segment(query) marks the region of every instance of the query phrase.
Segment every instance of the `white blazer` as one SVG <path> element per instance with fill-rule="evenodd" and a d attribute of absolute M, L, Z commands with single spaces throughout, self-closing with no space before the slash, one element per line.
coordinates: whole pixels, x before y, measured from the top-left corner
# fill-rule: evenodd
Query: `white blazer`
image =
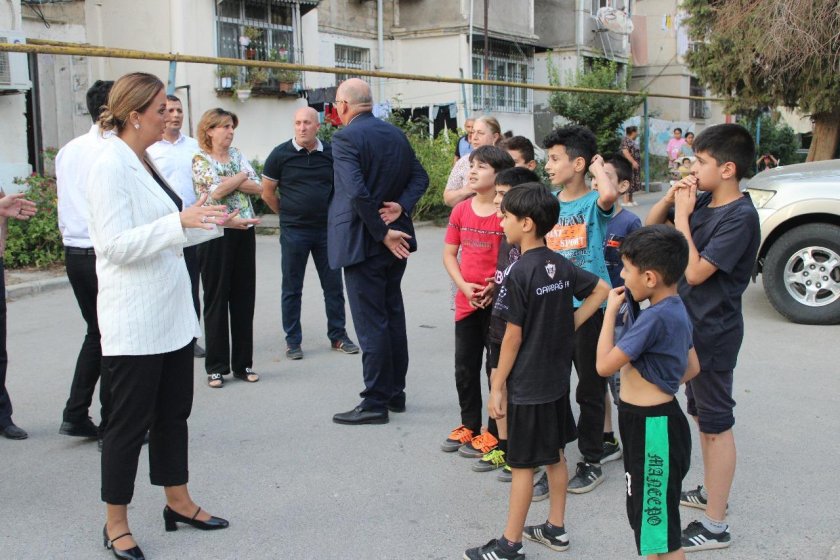
<path fill-rule="evenodd" d="M 222 235 L 222 230 L 182 229 L 176 205 L 147 171 L 127 144 L 116 136 L 104 142 L 102 154 L 91 168 L 88 179 L 87 198 L 89 214 L 89 233 L 97 257 L 98 297 L 97 308 L 103 356 L 160 354 L 180 349 L 201 333 L 193 304 L 190 280 L 183 256 L 183 247 L 196 244 Z"/>

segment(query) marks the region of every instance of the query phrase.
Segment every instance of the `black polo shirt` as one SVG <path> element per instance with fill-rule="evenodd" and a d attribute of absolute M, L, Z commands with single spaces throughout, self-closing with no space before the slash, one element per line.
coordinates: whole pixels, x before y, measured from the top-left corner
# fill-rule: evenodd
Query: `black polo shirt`
<path fill-rule="evenodd" d="M 263 171 L 263 177 L 278 182 L 278 193 L 280 200 L 280 225 L 288 227 L 326 228 L 329 198 L 333 188 L 333 163 L 331 146 L 323 141 L 323 151 L 316 149 L 309 153 L 304 147 L 297 151 L 291 139 L 275 148 L 266 160 Z"/>

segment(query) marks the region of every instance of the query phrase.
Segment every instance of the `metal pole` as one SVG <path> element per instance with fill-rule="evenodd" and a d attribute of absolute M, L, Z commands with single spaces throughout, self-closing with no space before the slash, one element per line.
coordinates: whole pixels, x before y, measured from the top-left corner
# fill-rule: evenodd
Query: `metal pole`
<path fill-rule="evenodd" d="M 469 78 L 474 78 L 473 57 L 473 32 L 474 10 L 474 0 L 470 0 L 469 29 L 468 46 L 469 50 L 468 57 Z M 465 105 L 465 120 L 470 117 L 474 109 L 473 94 L 473 85 L 470 89 L 469 105 Z"/>
<path fill-rule="evenodd" d="M 761 136 L 761 124 L 762 116 L 763 115 L 759 114 L 757 119 L 756 128 L 756 138 L 755 142 L 756 146 L 756 150 L 758 150 L 760 146 Z M 758 170 L 758 164 L 756 164 L 756 170 Z M 762 155 L 764 154 L 759 154 Z"/>
<path fill-rule="evenodd" d="M 483 77 L 485 80 L 489 79 L 489 72 L 488 61 L 489 55 L 488 30 L 489 0 L 484 0 L 484 41 L 483 64 L 484 68 Z"/>
<path fill-rule="evenodd" d="M 170 61 L 169 66 L 169 73 L 167 87 L 166 91 L 167 95 L 174 95 L 176 87 L 176 72 L 177 62 L 173 61 Z"/>
<path fill-rule="evenodd" d="M 650 141 L 649 137 L 650 133 L 649 118 L 648 99 L 646 95 L 643 99 L 643 117 L 644 125 L 643 123 L 644 133 L 643 160 L 645 179 L 645 192 L 650 192 L 650 163 L 649 159 Z"/>
<path fill-rule="evenodd" d="M 378 0 L 377 7 L 378 12 L 377 19 L 377 30 L 378 52 L 378 66 L 377 70 L 382 70 L 384 67 L 384 34 L 383 11 L 384 11 L 383 0 Z M 378 85 L 379 103 L 384 103 L 384 80 L 380 79 Z"/>

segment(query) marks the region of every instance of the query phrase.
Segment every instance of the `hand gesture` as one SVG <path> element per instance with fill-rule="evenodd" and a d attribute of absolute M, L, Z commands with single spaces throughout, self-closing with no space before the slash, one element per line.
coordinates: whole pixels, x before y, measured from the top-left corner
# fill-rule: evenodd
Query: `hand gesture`
<path fill-rule="evenodd" d="M 208 196 L 206 193 L 200 196 L 196 203 L 180 212 L 180 220 L 183 228 L 199 228 L 208 230 L 212 230 L 215 225 L 222 225 L 228 217 L 226 206 L 222 205 L 204 206 Z"/>
<path fill-rule="evenodd" d="M 494 419 L 497 420 L 504 418 L 506 414 L 506 398 L 505 391 L 494 388 L 491 388 L 490 394 L 488 400 L 488 408 L 489 416 Z"/>
<path fill-rule="evenodd" d="M 697 182 L 696 177 L 690 175 L 678 184 L 685 182 L 689 179 L 693 179 L 693 181 L 688 181 L 686 186 L 678 190 L 675 194 L 675 219 L 683 218 L 687 220 L 694 210 L 697 198 L 696 194 L 697 188 Z"/>
<path fill-rule="evenodd" d="M 493 297 L 495 290 L 495 278 L 485 278 L 486 286 L 478 292 L 474 294 L 474 299 L 476 303 L 476 307 L 485 308 L 492 303 Z"/>
<path fill-rule="evenodd" d="M 0 216 L 12 218 L 24 221 L 35 215 L 37 208 L 36 203 L 24 198 L 25 193 L 14 193 L 14 194 L 3 196 L 0 200 Z"/>
<path fill-rule="evenodd" d="M 596 154 L 592 159 L 590 163 L 589 170 L 593 177 L 597 173 L 604 172 L 604 159 L 600 154 Z"/>
<path fill-rule="evenodd" d="M 260 223 L 260 218 L 247 219 L 239 217 L 240 210 L 238 209 L 226 216 L 226 218 L 217 224 L 223 227 L 230 229 L 247 229 L 252 225 L 256 225 Z"/>
<path fill-rule="evenodd" d="M 606 309 L 606 313 L 618 313 L 626 298 L 624 286 L 612 289 L 609 293 Z"/>
<path fill-rule="evenodd" d="M 379 209 L 380 216 L 385 224 L 388 225 L 392 223 L 399 218 L 403 211 L 401 206 L 395 202 L 384 202 L 383 207 Z"/>
<path fill-rule="evenodd" d="M 410 255 L 408 240 L 412 237 L 406 233 L 397 230 L 389 229 L 385 237 L 382 241 L 393 255 L 399 259 L 404 259 Z"/>

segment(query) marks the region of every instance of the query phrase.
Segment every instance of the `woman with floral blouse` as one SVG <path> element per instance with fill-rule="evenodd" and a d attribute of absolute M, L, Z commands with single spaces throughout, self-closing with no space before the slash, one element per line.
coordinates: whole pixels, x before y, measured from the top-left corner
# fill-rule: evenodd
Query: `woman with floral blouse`
<path fill-rule="evenodd" d="M 223 376 L 232 372 L 234 377 L 252 383 L 259 380 L 259 375 L 252 370 L 253 346 L 253 320 L 255 304 L 255 229 L 251 227 L 245 230 L 225 230 L 224 236 L 202 244 L 198 249 L 204 293 L 204 309 L 206 349 L 205 367 L 210 388 L 222 388 L 224 381 Z M 237 212 L 241 218 L 256 218 L 251 197 L 261 193 L 259 179 L 251 166 L 238 149 L 231 147 L 238 121 L 236 114 L 216 107 L 204 113 L 199 123 L 197 137 L 201 151 L 193 157 L 193 181 L 197 196 L 208 194 L 207 204 L 224 204 L 231 213 Z"/>

